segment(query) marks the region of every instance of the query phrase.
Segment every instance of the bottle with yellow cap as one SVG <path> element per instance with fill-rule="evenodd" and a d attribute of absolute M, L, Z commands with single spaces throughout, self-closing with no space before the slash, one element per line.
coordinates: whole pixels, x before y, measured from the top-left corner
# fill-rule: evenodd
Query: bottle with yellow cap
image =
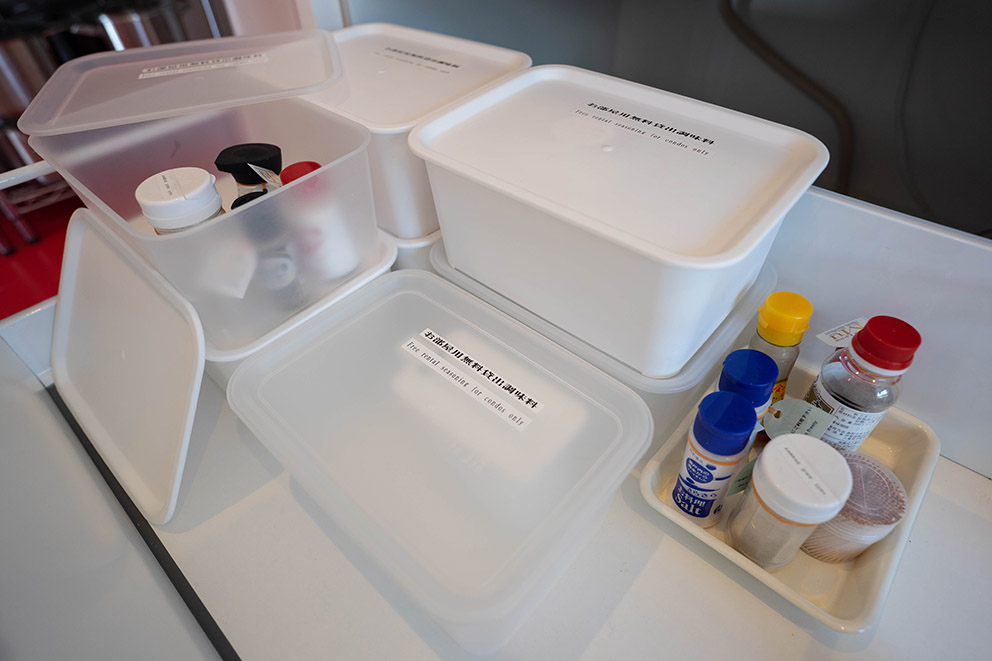
<path fill-rule="evenodd" d="M 759 309 L 757 329 L 749 344 L 749 348 L 765 353 L 775 361 L 779 371 L 772 395 L 772 404 L 783 399 L 789 375 L 799 355 L 799 345 L 805 332 L 808 328 L 813 309 L 811 303 L 804 297 L 793 292 L 781 291 L 770 294 Z"/>

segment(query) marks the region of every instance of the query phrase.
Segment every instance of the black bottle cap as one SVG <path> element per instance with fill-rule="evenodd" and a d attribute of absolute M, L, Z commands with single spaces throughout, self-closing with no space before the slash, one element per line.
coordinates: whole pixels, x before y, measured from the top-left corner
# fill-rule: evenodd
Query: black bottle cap
<path fill-rule="evenodd" d="M 232 201 L 231 210 L 233 210 L 254 200 L 268 193 L 262 189 L 261 191 L 254 191 L 241 196 Z"/>
<path fill-rule="evenodd" d="M 220 152 L 214 163 L 218 170 L 231 174 L 238 183 L 244 185 L 258 185 L 265 181 L 249 167 L 249 163 L 279 173 L 282 168 L 282 160 L 281 149 L 274 145 L 263 143 L 245 143 L 226 148 Z"/>

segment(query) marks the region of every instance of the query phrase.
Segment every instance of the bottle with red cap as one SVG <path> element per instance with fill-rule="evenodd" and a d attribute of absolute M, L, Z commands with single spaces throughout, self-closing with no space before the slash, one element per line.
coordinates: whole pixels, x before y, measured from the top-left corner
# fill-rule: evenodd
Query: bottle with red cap
<path fill-rule="evenodd" d="M 896 402 L 899 392 L 898 383 L 913 361 L 914 355 L 921 343 L 920 335 L 913 326 L 897 318 L 886 316 L 875 316 L 853 337 L 849 346 L 838 350 L 826 360 L 804 399 L 809 403 L 833 415 L 833 420 L 820 438 L 840 450 L 855 451 L 869 435 L 884 415 L 885 411 Z"/>

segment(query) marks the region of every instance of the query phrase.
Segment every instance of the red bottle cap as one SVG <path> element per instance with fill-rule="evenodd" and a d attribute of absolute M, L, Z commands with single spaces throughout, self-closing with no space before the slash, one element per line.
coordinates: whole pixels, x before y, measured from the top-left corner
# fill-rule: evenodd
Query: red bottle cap
<path fill-rule="evenodd" d="M 285 167 L 280 174 L 280 181 L 285 185 L 321 167 L 319 163 L 311 161 L 304 161 L 294 163 Z"/>
<path fill-rule="evenodd" d="M 852 338 L 852 347 L 859 356 L 871 364 L 883 369 L 896 371 L 908 368 L 912 362 L 915 353 L 921 343 L 921 336 L 913 326 L 897 318 L 886 316 L 875 316 L 870 319 L 862 330 Z"/>

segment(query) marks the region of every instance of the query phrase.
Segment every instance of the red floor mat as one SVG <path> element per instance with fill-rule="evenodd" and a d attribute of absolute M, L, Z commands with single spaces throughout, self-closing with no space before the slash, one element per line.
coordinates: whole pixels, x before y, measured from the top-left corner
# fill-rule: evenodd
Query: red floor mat
<path fill-rule="evenodd" d="M 42 239 L 35 244 L 26 244 L 16 230 L 4 217 L 0 215 L 0 226 L 6 236 L 17 248 L 14 254 L 0 257 L 0 320 L 53 296 L 57 293 L 59 276 L 68 220 L 74 210 L 83 205 L 74 197 L 36 210 L 24 215 Z"/>

